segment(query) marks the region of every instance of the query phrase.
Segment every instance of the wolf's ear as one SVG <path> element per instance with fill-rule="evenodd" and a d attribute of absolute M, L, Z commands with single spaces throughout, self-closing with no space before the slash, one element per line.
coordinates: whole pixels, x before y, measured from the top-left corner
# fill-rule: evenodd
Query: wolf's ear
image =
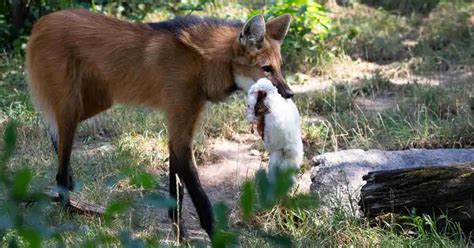
<path fill-rule="evenodd" d="M 258 50 L 262 48 L 263 43 L 266 30 L 265 29 L 265 24 L 264 19 L 262 15 L 255 15 L 248 21 L 247 21 L 243 27 L 239 37 L 239 42 L 243 45 L 249 49 L 254 50 Z"/>
<path fill-rule="evenodd" d="M 277 17 L 266 23 L 266 27 L 267 33 L 270 37 L 282 43 L 286 35 L 287 35 L 291 20 L 291 15 L 289 14 L 284 14 Z"/>

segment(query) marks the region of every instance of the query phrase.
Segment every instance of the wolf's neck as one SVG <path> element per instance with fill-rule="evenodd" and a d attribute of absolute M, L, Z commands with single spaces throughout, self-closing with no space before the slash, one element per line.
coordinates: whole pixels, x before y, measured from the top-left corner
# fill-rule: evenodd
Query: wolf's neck
<path fill-rule="evenodd" d="M 234 78 L 231 66 L 234 54 L 233 50 L 233 46 L 241 30 L 235 27 L 212 25 L 200 25 L 189 29 L 183 30 L 178 36 L 181 41 L 200 55 L 202 60 L 201 67 L 202 71 L 201 78 L 201 87 L 208 100 L 215 101 L 222 101 L 234 90 Z"/>
<path fill-rule="evenodd" d="M 214 25 L 199 25 L 183 30 L 178 35 L 178 37 L 184 44 L 193 49 L 207 61 L 205 62 L 218 63 L 230 63 L 233 57 L 233 44 L 236 40 L 240 31 L 241 30 L 235 27 Z"/>

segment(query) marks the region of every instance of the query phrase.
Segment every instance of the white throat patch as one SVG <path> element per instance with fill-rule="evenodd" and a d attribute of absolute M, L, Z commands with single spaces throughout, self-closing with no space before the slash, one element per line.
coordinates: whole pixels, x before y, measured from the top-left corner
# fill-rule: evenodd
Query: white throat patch
<path fill-rule="evenodd" d="M 251 78 L 243 76 L 237 75 L 235 75 L 235 81 L 238 87 L 243 90 L 243 91 L 247 93 L 251 86 L 257 82 Z"/>

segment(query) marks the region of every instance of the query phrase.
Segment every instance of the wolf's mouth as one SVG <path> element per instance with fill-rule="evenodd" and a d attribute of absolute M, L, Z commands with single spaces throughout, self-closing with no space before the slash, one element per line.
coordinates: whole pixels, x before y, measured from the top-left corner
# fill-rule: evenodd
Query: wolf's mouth
<path fill-rule="evenodd" d="M 278 92 L 283 98 L 288 99 L 293 97 L 294 96 L 294 92 L 290 89 L 288 85 L 284 84 L 279 84 L 275 86 L 277 87 Z"/>

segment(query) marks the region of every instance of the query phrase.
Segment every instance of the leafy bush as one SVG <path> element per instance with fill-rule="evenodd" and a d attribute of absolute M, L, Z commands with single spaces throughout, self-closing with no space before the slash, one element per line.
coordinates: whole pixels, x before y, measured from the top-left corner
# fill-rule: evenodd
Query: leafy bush
<path fill-rule="evenodd" d="M 292 15 L 292 22 L 288 34 L 282 47 L 282 54 L 285 58 L 287 69 L 293 72 L 298 71 L 312 72 L 317 72 L 318 69 L 313 67 L 323 65 L 328 61 L 331 56 L 330 52 L 326 50 L 324 43 L 326 38 L 331 31 L 330 19 L 327 15 L 327 10 L 323 5 L 309 0 L 281 0 L 265 6 L 262 10 L 258 10 L 250 13 L 250 16 L 263 12 L 266 20 L 287 13 Z"/>

